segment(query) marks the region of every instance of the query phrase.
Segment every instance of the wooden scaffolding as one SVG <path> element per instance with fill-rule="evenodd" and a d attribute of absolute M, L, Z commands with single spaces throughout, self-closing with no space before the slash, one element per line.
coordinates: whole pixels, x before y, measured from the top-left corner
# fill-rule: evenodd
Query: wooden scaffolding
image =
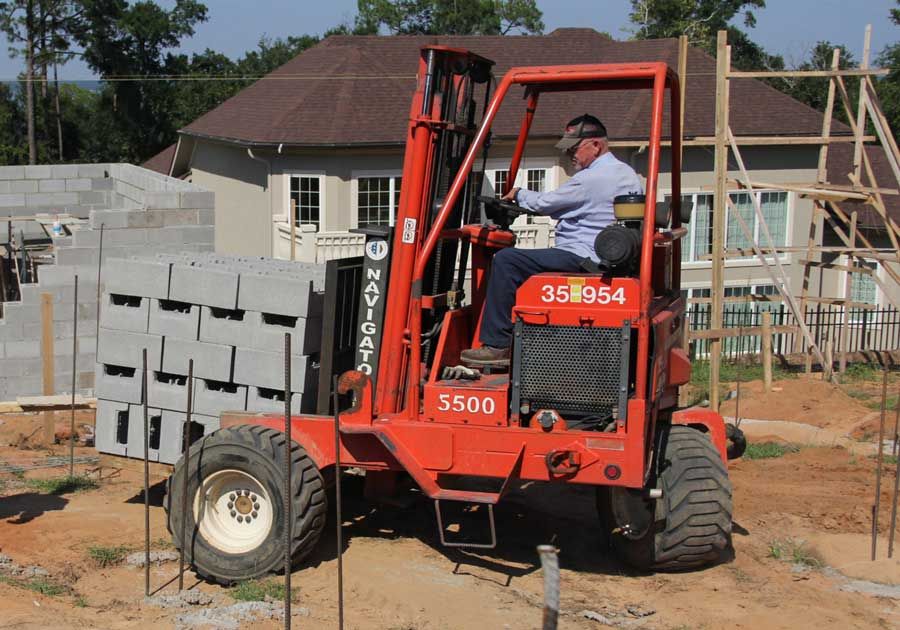
<path fill-rule="evenodd" d="M 782 300 L 793 316 L 797 341 L 793 352 L 805 353 L 807 371 L 813 361 L 820 364 L 825 378 L 833 378 L 834 356 L 838 356 L 839 372 L 844 371 L 852 310 L 874 308 L 870 305 L 851 301 L 853 278 L 859 274 L 869 274 L 894 308 L 899 306 L 889 284 L 900 285 L 900 274 L 894 265 L 900 263 L 899 228 L 887 212 L 884 197 L 897 194 L 900 187 L 900 152 L 881 108 L 872 77 L 889 73 L 889 69 L 869 68 L 871 25 L 865 30 L 863 59 L 858 69 L 839 69 L 840 49 L 833 50 L 831 70 L 745 72 L 732 70 L 726 31 L 719 31 L 717 40 L 714 187 L 711 254 L 712 270 L 710 329 L 693 333 L 693 337 L 709 339 L 710 383 L 710 407 L 718 411 L 722 339 L 734 335 L 735 330 L 723 328 L 724 303 L 732 301 Z M 729 122 L 729 91 L 731 80 L 777 78 L 827 78 L 828 90 L 821 137 L 777 136 L 763 139 L 735 137 Z M 753 181 L 739 149 L 748 145 L 790 145 L 818 143 L 819 151 L 816 181 L 804 185 Z M 805 242 L 795 245 L 781 245 L 773 241 L 755 190 L 787 191 L 813 201 L 813 210 Z M 725 296 L 725 260 L 754 255 L 779 294 L 775 296 Z M 838 305 L 842 312 L 841 348 L 815 340 L 804 321 L 810 304 Z M 846 185 L 829 182 L 826 168 L 830 144 L 837 142 L 853 142 L 852 168 Z M 859 207 L 870 208 L 879 218 L 892 246 L 879 248 L 857 227 Z M 820 288 L 825 271 L 844 272 L 843 296 L 824 297 L 810 293 L 812 276 L 818 272 Z M 879 187 L 866 145 L 882 146 L 896 181 L 887 188 Z M 728 191 L 737 189 L 749 193 L 758 227 L 758 240 L 754 239 L 753 230 L 735 206 Z M 729 209 L 751 248 L 726 249 L 726 225 Z M 836 101 L 844 108 L 852 135 L 833 136 L 831 130 Z M 802 286 L 793 286 L 780 258 L 782 253 L 792 253 L 792 263 L 803 265 Z M 854 109 L 844 80 L 859 80 L 859 99 Z M 836 247 L 822 244 L 826 223 L 843 245 Z M 879 263 L 889 281 L 880 278 L 864 261 Z M 847 265 L 823 259 L 823 255 L 847 255 Z M 738 176 L 729 180 L 729 162 Z M 743 331 L 744 335 L 761 334 L 756 328 Z M 876 134 L 868 137 L 865 132 L 870 123 Z M 841 203 L 852 201 L 855 208 L 846 210 Z"/>

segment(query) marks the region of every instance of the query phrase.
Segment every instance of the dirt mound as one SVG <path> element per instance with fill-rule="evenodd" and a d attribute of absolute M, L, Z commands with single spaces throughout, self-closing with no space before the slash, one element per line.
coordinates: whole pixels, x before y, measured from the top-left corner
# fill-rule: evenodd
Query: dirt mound
<path fill-rule="evenodd" d="M 871 409 L 849 395 L 838 385 L 822 381 L 820 375 L 775 381 L 772 392 L 765 392 L 762 381 L 754 381 L 741 384 L 740 414 L 742 418 L 789 421 L 809 424 L 819 427 L 837 428 L 850 431 L 860 423 L 866 421 L 873 413 Z M 726 416 L 735 416 L 736 400 L 731 399 L 721 404 L 721 413 Z"/>

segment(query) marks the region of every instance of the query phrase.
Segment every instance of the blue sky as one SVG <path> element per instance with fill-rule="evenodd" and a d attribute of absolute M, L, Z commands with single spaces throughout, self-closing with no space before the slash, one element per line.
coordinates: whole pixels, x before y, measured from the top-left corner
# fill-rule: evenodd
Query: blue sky
<path fill-rule="evenodd" d="M 887 44 L 900 40 L 900 28 L 888 20 L 889 9 L 897 5 L 894 0 L 768 0 L 767 8 L 757 11 L 757 26 L 749 32 L 751 37 L 771 52 L 782 54 L 789 65 L 799 63 L 816 41 L 826 40 L 847 45 L 858 60 L 861 56 L 864 26 L 870 22 L 873 26 L 873 51 L 877 52 Z M 210 20 L 198 27 L 195 37 L 184 42 L 182 52 L 191 53 L 210 48 L 235 58 L 254 47 L 261 36 L 278 37 L 308 33 L 319 34 L 338 23 L 351 21 L 356 11 L 356 0 L 206 0 Z M 543 13 L 547 31 L 566 26 L 588 26 L 623 39 L 628 37 L 630 1 L 626 0 L 536 0 Z M 14 79 L 24 66 L 22 58 L 10 59 L 0 52 L 0 81 Z M 60 69 L 60 78 L 68 80 L 88 80 L 95 77 L 82 63 L 72 62 Z M 158 0 L 158 5 L 171 6 L 174 0 Z M 0 51 L 7 50 L 6 40 L 0 36 Z"/>

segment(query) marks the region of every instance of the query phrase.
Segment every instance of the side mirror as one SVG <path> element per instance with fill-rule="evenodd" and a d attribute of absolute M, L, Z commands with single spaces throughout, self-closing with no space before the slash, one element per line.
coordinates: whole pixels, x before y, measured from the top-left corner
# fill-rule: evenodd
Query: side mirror
<path fill-rule="evenodd" d="M 690 223 L 692 217 L 693 205 L 690 201 L 686 203 L 682 201 L 680 208 L 680 217 L 682 225 Z"/>
<path fill-rule="evenodd" d="M 669 219 L 670 209 L 668 201 L 659 201 L 656 203 L 655 214 L 655 227 L 658 228 L 663 229 L 668 227 L 670 223 Z"/>

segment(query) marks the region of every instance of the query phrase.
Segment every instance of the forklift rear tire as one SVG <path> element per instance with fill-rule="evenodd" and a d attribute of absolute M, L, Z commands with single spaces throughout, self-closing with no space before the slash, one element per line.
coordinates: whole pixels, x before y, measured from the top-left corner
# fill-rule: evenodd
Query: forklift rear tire
<path fill-rule="evenodd" d="M 181 515 L 183 476 L 188 473 L 187 545 L 184 553 L 198 574 L 205 578 L 227 585 L 258 577 L 284 569 L 284 433 L 263 426 L 243 425 L 217 431 L 198 441 L 190 449 L 188 459 L 180 459 L 167 483 L 166 501 L 167 524 L 176 547 L 180 550 Z M 292 482 L 291 498 L 293 519 L 291 549 L 293 561 L 297 562 L 310 553 L 320 537 L 326 519 L 326 495 L 322 476 L 303 448 L 294 443 L 291 450 Z"/>
<path fill-rule="evenodd" d="M 681 571 L 695 569 L 716 562 L 731 545 L 732 515 L 732 490 L 727 471 L 719 453 L 706 433 L 686 426 L 663 426 L 658 433 L 653 475 L 648 487 L 662 490 L 661 499 L 649 499 L 646 491 L 612 487 L 598 487 L 598 508 L 613 551 L 628 564 L 642 571 Z"/>

